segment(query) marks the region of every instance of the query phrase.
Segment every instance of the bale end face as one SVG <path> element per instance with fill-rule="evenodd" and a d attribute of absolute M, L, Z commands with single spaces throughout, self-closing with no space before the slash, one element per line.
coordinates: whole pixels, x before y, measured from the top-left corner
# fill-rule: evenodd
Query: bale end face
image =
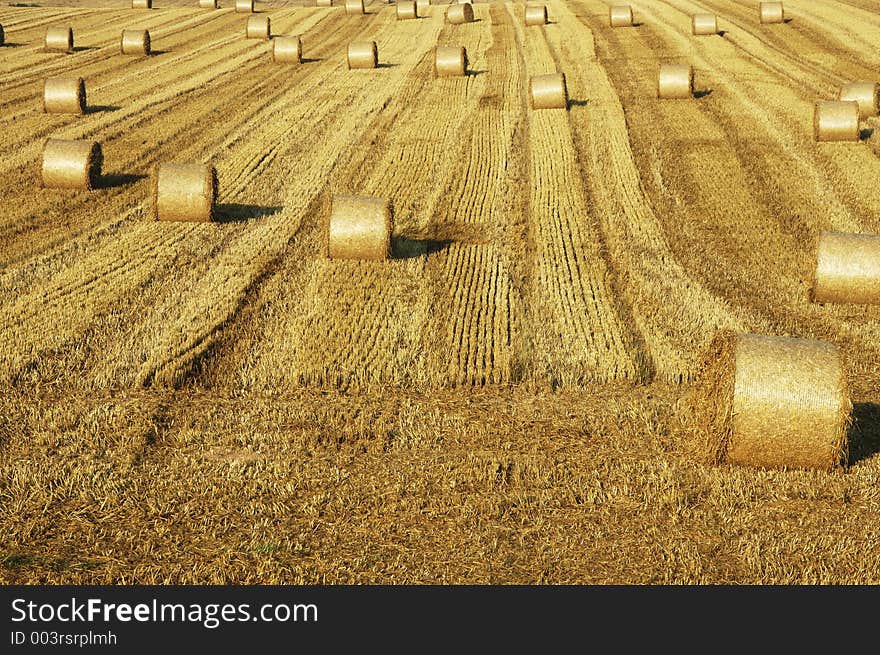
<path fill-rule="evenodd" d="M 820 101 L 815 104 L 814 115 L 814 134 L 817 142 L 858 142 L 860 138 L 859 122 L 860 110 L 858 102 L 854 101 Z"/>
<path fill-rule="evenodd" d="M 831 232 L 823 232 L 818 239 L 816 261 L 810 300 L 820 303 L 880 305 L 880 236 Z"/>
<path fill-rule="evenodd" d="M 842 101 L 855 101 L 859 103 L 860 117 L 863 120 L 878 114 L 878 107 L 880 107 L 880 96 L 878 96 L 878 90 L 880 87 L 876 82 L 854 82 L 848 83 L 841 87 L 838 99 Z"/>
<path fill-rule="evenodd" d="M 661 99 L 687 99 L 693 97 L 693 70 L 691 66 L 686 64 L 661 64 L 658 76 L 657 97 Z"/>
<path fill-rule="evenodd" d="M 634 22 L 632 8 L 628 5 L 609 6 L 609 23 L 611 28 L 626 27 L 633 26 Z"/>
<path fill-rule="evenodd" d="M 45 47 L 46 51 L 63 52 L 68 53 L 73 51 L 74 47 L 74 34 L 72 28 L 68 27 L 48 27 L 45 38 Z"/>
<path fill-rule="evenodd" d="M 282 37 L 276 37 L 273 41 L 273 61 L 277 63 L 301 63 L 302 57 L 302 48 L 300 36 L 284 36 Z"/>
<path fill-rule="evenodd" d="M 526 5 L 524 12 L 524 22 L 526 26 L 545 25 L 548 21 L 548 15 L 546 6 L 542 5 Z"/>
<path fill-rule="evenodd" d="M 378 51 L 376 41 L 366 41 L 364 42 L 352 42 L 348 47 L 347 61 L 349 70 L 356 69 L 372 69 L 377 67 L 378 63 Z"/>
<path fill-rule="evenodd" d="M 83 78 L 53 77 L 47 79 L 44 84 L 43 101 L 43 112 L 49 113 L 85 114 L 87 104 L 85 84 Z"/>
<path fill-rule="evenodd" d="M 149 56 L 151 52 L 151 40 L 149 31 L 145 30 L 123 30 L 121 37 L 121 43 L 120 47 L 121 53 L 126 55 Z"/>
<path fill-rule="evenodd" d="M 346 14 L 351 15 L 361 15 L 365 14 L 364 4 L 363 0 L 345 0 L 345 10 Z"/>
<path fill-rule="evenodd" d="M 196 163 L 184 164 L 162 163 L 154 168 L 152 176 L 152 198 L 153 216 L 155 220 L 166 221 L 207 222 L 213 220 L 218 191 L 216 170 L 212 165 Z"/>
<path fill-rule="evenodd" d="M 397 20 L 409 20 L 417 18 L 418 14 L 415 0 L 398 0 L 396 7 L 396 14 Z"/>
<path fill-rule="evenodd" d="M 471 3 L 451 4 L 446 13 L 446 22 L 452 24 L 460 24 L 469 23 L 474 21 L 474 12 Z"/>
<path fill-rule="evenodd" d="M 763 24 L 775 24 L 782 23 L 785 21 L 783 2 L 761 2 L 759 7 L 760 23 Z"/>
<path fill-rule="evenodd" d="M 555 73 L 530 77 L 529 86 L 529 96 L 532 109 L 568 109 L 568 98 L 566 81 L 564 73 Z"/>
<path fill-rule="evenodd" d="M 83 140 L 47 139 L 44 145 L 41 172 L 43 186 L 49 188 L 94 189 L 100 184 L 103 155 L 100 143 Z"/>
<path fill-rule="evenodd" d="M 692 35 L 715 35 L 718 33 L 717 18 L 714 14 L 702 13 L 692 15 Z"/>
<path fill-rule="evenodd" d="M 390 202 L 385 199 L 367 196 L 337 195 L 332 198 L 327 230 L 326 253 L 330 259 L 347 259 L 383 261 L 389 259 L 392 227 L 392 212 Z"/>
<path fill-rule="evenodd" d="M 267 40 L 271 38 L 271 27 L 270 18 L 266 16 L 253 15 L 248 17 L 246 25 L 246 39 L 256 39 Z"/>
<path fill-rule="evenodd" d="M 440 77 L 465 76 L 467 73 L 467 53 L 464 47 L 447 46 L 435 48 L 435 76 Z"/>

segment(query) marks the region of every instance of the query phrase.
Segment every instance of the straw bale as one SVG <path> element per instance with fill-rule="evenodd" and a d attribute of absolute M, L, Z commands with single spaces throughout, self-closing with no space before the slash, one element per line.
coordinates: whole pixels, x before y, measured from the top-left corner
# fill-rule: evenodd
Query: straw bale
<path fill-rule="evenodd" d="M 718 33 L 717 20 L 716 15 L 707 13 L 700 13 L 692 15 L 692 35 L 714 35 Z"/>
<path fill-rule="evenodd" d="M 609 7 L 609 23 L 612 28 L 632 26 L 634 22 L 632 9 L 630 5 L 618 5 Z"/>
<path fill-rule="evenodd" d="M 123 30 L 121 37 L 121 43 L 120 48 L 122 54 L 133 55 L 148 56 L 151 51 L 151 40 L 149 31 L 145 30 Z"/>
<path fill-rule="evenodd" d="M 880 304 L 880 236 L 831 232 L 823 232 L 818 239 L 817 250 L 817 260 L 812 289 L 812 301 L 822 303 L 859 304 Z"/>
<path fill-rule="evenodd" d="M 878 114 L 878 105 L 880 105 L 880 98 L 878 98 L 878 85 L 876 82 L 864 81 L 848 83 L 842 86 L 838 98 L 841 101 L 855 101 L 859 103 L 860 117 L 863 120 Z"/>
<path fill-rule="evenodd" d="M 347 59 L 349 69 L 367 69 L 376 68 L 378 63 L 378 53 L 376 41 L 362 41 L 349 43 Z"/>
<path fill-rule="evenodd" d="M 524 12 L 524 22 L 526 26 L 541 25 L 545 25 L 548 21 L 547 9 L 545 5 L 526 5 Z"/>
<path fill-rule="evenodd" d="M 263 15 L 253 15 L 248 17 L 246 27 L 246 38 L 251 39 L 261 39 L 265 40 L 271 38 L 271 30 L 270 17 Z"/>
<path fill-rule="evenodd" d="M 532 109 L 567 108 L 568 104 L 568 99 L 565 75 L 560 73 L 531 76 L 529 83 L 529 98 Z"/>
<path fill-rule="evenodd" d="M 174 163 L 161 163 L 154 168 L 152 179 L 153 215 L 156 220 L 169 221 L 207 222 L 213 219 L 218 190 L 216 170 L 212 165 L 197 163 L 178 164 Z"/>
<path fill-rule="evenodd" d="M 72 28 L 67 26 L 50 26 L 47 30 L 44 43 L 46 51 L 67 52 L 72 52 L 74 48 L 74 34 Z"/>
<path fill-rule="evenodd" d="M 467 62 L 468 64 L 466 48 L 457 46 L 442 46 L 435 49 L 435 61 L 434 70 L 437 77 L 463 76 L 467 74 Z"/>
<path fill-rule="evenodd" d="M 693 94 L 693 68 L 688 64 L 673 64 L 665 63 L 660 65 L 658 77 L 657 97 L 663 99 L 682 99 L 691 98 Z"/>
<path fill-rule="evenodd" d="M 455 4 L 449 6 L 446 12 L 446 22 L 452 24 L 460 24 L 469 23 L 474 21 L 474 13 L 472 5 L 468 2 L 467 3 Z"/>
<path fill-rule="evenodd" d="M 62 188 L 95 189 L 99 184 L 103 159 L 102 149 L 99 143 L 87 140 L 50 139 L 44 143 L 41 172 L 43 186 L 47 188 Z"/>
<path fill-rule="evenodd" d="M 85 113 L 87 102 L 85 84 L 83 79 L 78 77 L 58 77 L 47 78 L 44 83 L 43 102 L 43 112 L 48 113 L 66 113 L 81 114 Z"/>
<path fill-rule="evenodd" d="M 814 136 L 817 141 L 860 141 L 859 121 L 860 110 L 858 101 L 820 101 L 815 104 L 814 117 Z"/>
<path fill-rule="evenodd" d="M 273 41 L 273 61 L 280 63 L 301 63 L 302 57 L 302 49 L 301 38 L 298 36 L 278 36 Z"/>
<path fill-rule="evenodd" d="M 782 2 L 761 2 L 759 7 L 760 23 L 763 24 L 768 24 L 783 23 L 785 18 L 784 15 L 784 8 Z"/>
<path fill-rule="evenodd" d="M 385 260 L 389 258 L 392 226 L 392 212 L 389 200 L 368 196 L 344 195 L 336 195 L 332 197 L 327 234 L 327 254 L 330 259 Z"/>

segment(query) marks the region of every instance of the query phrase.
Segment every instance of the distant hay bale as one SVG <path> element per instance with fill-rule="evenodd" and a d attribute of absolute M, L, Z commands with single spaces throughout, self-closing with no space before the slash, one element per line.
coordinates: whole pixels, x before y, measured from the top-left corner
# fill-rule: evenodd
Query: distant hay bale
<path fill-rule="evenodd" d="M 703 433 L 711 461 L 774 468 L 792 468 L 831 469 L 843 463 L 847 452 L 847 434 L 852 406 L 849 397 L 844 367 L 839 350 L 834 344 L 810 339 L 762 336 L 750 334 L 738 335 L 724 330 L 714 337 L 701 367 L 697 389 L 692 398 L 692 420 L 697 431 Z"/>
<path fill-rule="evenodd" d="M 618 5 L 609 7 L 609 23 L 612 28 L 632 26 L 634 22 L 632 9 L 630 5 Z"/>
<path fill-rule="evenodd" d="M 247 18 L 246 31 L 246 39 L 261 39 L 265 40 L 271 38 L 271 34 L 270 17 L 262 15 L 253 15 Z"/>
<path fill-rule="evenodd" d="M 327 234 L 327 256 L 333 259 L 385 260 L 389 258 L 392 226 L 392 215 L 390 203 L 385 199 L 368 196 L 344 195 L 336 195 L 332 197 Z"/>
<path fill-rule="evenodd" d="M 465 47 L 451 46 L 436 47 L 434 64 L 435 76 L 440 77 L 463 76 L 467 74 L 467 55 Z"/>
<path fill-rule="evenodd" d="M 132 0 L 131 5 L 132 9 L 152 9 L 152 0 Z"/>
<path fill-rule="evenodd" d="M 529 93 L 530 105 L 534 109 L 568 108 L 568 96 L 565 75 L 560 73 L 531 76 L 529 83 Z"/>
<path fill-rule="evenodd" d="M 416 4 L 415 0 L 398 0 L 396 7 L 396 14 L 397 20 L 403 20 L 416 19 L 418 16 Z"/>
<path fill-rule="evenodd" d="M 103 156 L 100 144 L 89 140 L 50 139 L 46 140 L 43 150 L 41 173 L 43 186 L 47 188 L 63 188 L 94 189 L 100 181 Z"/>
<path fill-rule="evenodd" d="M 235 0 L 235 13 L 254 13 L 254 0 Z"/>
<path fill-rule="evenodd" d="M 302 49 L 301 38 L 298 36 L 278 36 L 273 41 L 273 60 L 277 63 L 301 63 L 302 57 Z"/>
<path fill-rule="evenodd" d="M 701 13 L 692 15 L 692 35 L 714 35 L 718 33 L 717 18 L 715 14 Z"/>
<path fill-rule="evenodd" d="M 172 163 L 162 163 L 153 168 L 152 183 L 153 215 L 155 220 L 168 221 L 208 222 L 213 219 L 218 190 L 216 170 L 212 165 L 197 163 L 178 164 Z"/>
<path fill-rule="evenodd" d="M 87 102 L 85 84 L 83 78 L 73 77 L 50 77 L 45 80 L 43 96 L 43 112 L 48 113 L 57 113 L 80 114 L 85 113 Z"/>
<path fill-rule="evenodd" d="M 416 0 L 417 9 L 417 13 L 418 17 L 426 17 L 430 15 L 430 0 Z"/>
<path fill-rule="evenodd" d="M 784 8 L 782 2 L 761 2 L 759 7 L 760 21 L 761 24 L 765 24 L 784 23 Z"/>
<path fill-rule="evenodd" d="M 214 9 L 218 8 L 218 0 L 199 0 L 198 5 L 200 8 L 207 9 Z"/>
<path fill-rule="evenodd" d="M 362 41 L 349 43 L 347 58 L 349 69 L 367 69 L 376 68 L 378 64 L 378 51 L 376 41 Z"/>
<path fill-rule="evenodd" d="M 855 101 L 859 104 L 860 116 L 863 120 L 878 114 L 878 105 L 880 105 L 880 97 L 878 97 L 878 84 L 875 82 L 867 82 L 864 81 L 848 83 L 842 86 L 838 98 L 841 101 Z"/>
<path fill-rule="evenodd" d="M 472 5 L 469 3 L 463 3 L 459 4 L 453 4 L 449 6 L 446 12 L 446 22 L 452 24 L 460 24 L 469 23 L 474 21 L 474 13 Z"/>
<path fill-rule="evenodd" d="M 814 118 L 814 133 L 816 141 L 859 141 L 860 137 L 859 122 L 860 110 L 858 101 L 820 101 L 815 103 Z"/>
<path fill-rule="evenodd" d="M 361 15 L 365 13 L 364 3 L 363 0 L 345 0 L 345 11 L 347 15 Z"/>
<path fill-rule="evenodd" d="M 660 65 L 658 77 L 657 96 L 662 99 L 684 99 L 693 97 L 693 82 L 694 76 L 692 67 L 688 64 L 673 64 L 665 63 Z"/>
<path fill-rule="evenodd" d="M 812 289 L 812 301 L 820 303 L 857 304 L 880 304 L 880 236 L 831 232 L 823 232 L 819 238 L 817 248 L 817 260 Z"/>
<path fill-rule="evenodd" d="M 149 31 L 145 30 L 123 30 L 121 38 L 121 53 L 127 55 L 133 55 L 148 56 L 151 51 L 151 40 Z"/>
<path fill-rule="evenodd" d="M 545 25 L 548 21 L 548 15 L 546 5 L 526 5 L 524 12 L 524 22 L 526 26 Z"/>
<path fill-rule="evenodd" d="M 74 48 L 74 34 L 71 27 L 52 26 L 47 29 L 44 46 L 47 51 L 65 52 L 72 52 Z"/>
<path fill-rule="evenodd" d="M 316 6 L 319 7 L 332 7 L 333 5 L 333 0 L 316 0 Z"/>

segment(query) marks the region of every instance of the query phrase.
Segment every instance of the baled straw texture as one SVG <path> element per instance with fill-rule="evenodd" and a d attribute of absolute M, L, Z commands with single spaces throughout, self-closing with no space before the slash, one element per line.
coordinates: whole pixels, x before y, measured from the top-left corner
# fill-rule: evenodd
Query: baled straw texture
<path fill-rule="evenodd" d="M 50 77 L 44 82 L 43 105 L 43 112 L 48 113 L 61 113 L 82 114 L 86 111 L 87 101 L 84 79 L 75 77 Z"/>
<path fill-rule="evenodd" d="M 665 99 L 680 99 L 691 98 L 693 94 L 693 70 L 691 66 L 687 64 L 670 64 L 666 63 L 660 65 L 658 77 L 658 83 L 657 92 L 658 98 Z"/>
<path fill-rule="evenodd" d="M 207 222 L 213 219 L 218 190 L 216 170 L 212 165 L 196 163 L 183 164 L 163 163 L 154 168 L 152 180 L 153 214 L 155 220 L 171 221 Z"/>
<path fill-rule="evenodd" d="M 363 0 L 345 0 L 345 10 L 346 14 L 351 15 L 359 15 L 365 13 L 364 4 Z"/>
<path fill-rule="evenodd" d="M 814 117 L 814 133 L 816 141 L 859 141 L 860 137 L 859 122 L 860 111 L 858 101 L 820 101 L 815 104 Z"/>
<path fill-rule="evenodd" d="M 132 0 L 131 7 L 134 9 L 152 9 L 152 0 Z"/>
<path fill-rule="evenodd" d="M 333 0 L 317 0 L 316 2 L 316 6 L 321 7 L 330 7 L 334 6 L 332 4 Z"/>
<path fill-rule="evenodd" d="M 47 29 L 45 40 L 45 48 L 47 51 L 70 52 L 74 49 L 74 35 L 71 27 L 52 26 Z"/>
<path fill-rule="evenodd" d="M 396 14 L 397 20 L 403 20 L 416 19 L 418 16 L 416 4 L 415 0 L 398 0 L 396 7 Z"/>
<path fill-rule="evenodd" d="M 145 30 L 123 30 L 121 38 L 121 53 L 127 55 L 133 55 L 148 56 L 151 51 L 151 40 L 149 31 Z"/>
<path fill-rule="evenodd" d="M 568 97 L 565 76 L 562 72 L 531 77 L 529 83 L 529 98 L 532 109 L 568 108 Z"/>
<path fill-rule="evenodd" d="M 200 8 L 207 9 L 214 9 L 218 8 L 218 0 L 199 0 L 198 5 Z"/>
<path fill-rule="evenodd" d="M 280 36 L 273 39 L 273 61 L 280 63 L 301 63 L 302 57 L 302 51 L 301 38 L 298 36 Z"/>
<path fill-rule="evenodd" d="M 526 5 L 524 12 L 524 22 L 526 26 L 540 25 L 544 25 L 547 23 L 548 19 L 547 9 L 545 5 Z"/>
<path fill-rule="evenodd" d="M 692 35 L 714 35 L 718 33 L 717 20 L 716 16 L 714 14 L 702 13 L 692 15 Z"/>
<path fill-rule="evenodd" d="M 784 8 L 782 2 L 761 2 L 759 7 L 760 21 L 761 24 L 765 24 L 784 23 Z"/>
<path fill-rule="evenodd" d="M 235 0 L 235 13 L 254 13 L 254 0 Z"/>
<path fill-rule="evenodd" d="M 465 47 L 451 46 L 436 47 L 435 54 L 434 70 L 437 77 L 442 77 L 463 76 L 467 74 L 467 55 Z"/>
<path fill-rule="evenodd" d="M 452 24 L 460 24 L 469 23 L 474 21 L 474 13 L 472 5 L 469 3 L 464 3 L 460 4 L 454 4 L 449 6 L 446 13 L 446 22 Z"/>
<path fill-rule="evenodd" d="M 632 26 L 634 22 L 632 9 L 630 5 L 618 5 L 609 7 L 609 23 L 612 28 Z"/>
<path fill-rule="evenodd" d="M 859 103 L 860 117 L 863 120 L 878 114 L 878 105 L 880 105 L 880 98 L 878 98 L 878 84 L 874 82 L 852 82 L 844 85 L 841 88 L 838 99 L 842 101 L 855 101 Z"/>
<path fill-rule="evenodd" d="M 812 291 L 812 301 L 822 303 L 859 304 L 880 304 L 880 236 L 829 232 L 823 232 L 819 237 L 817 249 L 817 260 Z"/>
<path fill-rule="evenodd" d="M 41 172 L 43 186 L 47 188 L 65 188 L 94 189 L 100 181 L 103 158 L 102 150 L 99 143 L 87 140 L 47 139 L 44 145 Z"/>
<path fill-rule="evenodd" d="M 385 199 L 367 196 L 336 195 L 332 198 L 327 235 L 327 254 L 330 259 L 386 260 L 389 256 L 392 225 L 392 215 L 390 203 Z"/>
<path fill-rule="evenodd" d="M 843 463 L 847 452 L 847 433 L 852 409 L 841 355 L 835 345 L 817 340 L 753 335 L 738 335 L 725 331 L 717 335 L 710 346 L 700 373 L 699 388 L 694 396 L 695 404 L 693 416 L 697 429 L 704 433 L 711 461 L 772 468 L 805 468 L 829 470 Z"/>
<path fill-rule="evenodd" d="M 271 31 L 270 18 L 267 16 L 254 15 L 247 18 L 246 29 L 246 38 L 251 39 L 271 39 Z"/>
<path fill-rule="evenodd" d="M 378 63 L 378 53 L 376 41 L 363 41 L 349 43 L 347 60 L 349 69 L 369 69 L 376 68 Z"/>
<path fill-rule="evenodd" d="M 418 17 L 426 17 L 430 15 L 430 0 L 416 0 L 417 9 L 417 13 Z"/>

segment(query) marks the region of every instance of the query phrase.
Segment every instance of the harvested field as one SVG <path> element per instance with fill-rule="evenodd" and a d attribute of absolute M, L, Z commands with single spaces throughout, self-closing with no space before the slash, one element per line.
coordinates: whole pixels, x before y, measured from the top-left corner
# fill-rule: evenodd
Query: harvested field
<path fill-rule="evenodd" d="M 0 581 L 9 583 L 676 582 L 880 582 L 876 545 L 880 539 L 880 306 L 811 301 L 820 233 L 879 234 L 880 117 L 863 117 L 858 142 L 815 142 L 812 116 L 816 101 L 835 100 L 845 83 L 876 80 L 880 18 L 868 0 L 785 0 L 785 24 L 760 24 L 758 5 L 727 0 L 633 0 L 634 27 L 609 27 L 609 3 L 598 0 L 547 0 L 550 24 L 525 27 L 522 2 L 477 2 L 474 22 L 450 24 L 442 7 L 399 22 L 395 5 L 367 1 L 363 16 L 309 2 L 258 2 L 275 35 L 301 36 L 301 65 L 275 65 L 272 40 L 245 38 L 247 17 L 226 0 L 215 11 L 184 0 L 155 0 L 150 11 L 132 11 L 130 0 L 68 2 L 36 7 L 0 6 L 6 44 L 0 51 L 0 344 Z M 703 354 L 718 330 L 825 340 L 840 349 L 854 406 L 847 466 L 832 472 L 772 470 L 709 464 L 682 411 Z M 383 197 L 394 207 L 390 259 L 327 259 L 327 219 L 334 194 Z M 150 172 L 165 162 L 213 164 L 219 191 L 211 222 L 154 221 Z M 92 190 L 41 188 L 42 146 L 48 138 L 99 142 L 103 153 L 101 180 Z M 83 115 L 43 113 L 43 84 L 50 77 L 84 78 L 89 104 Z M 564 72 L 569 107 L 533 111 L 527 93 L 531 77 Z M 669 101 L 656 97 L 661 64 L 690 64 L 695 74 L 694 97 Z M 435 76 L 435 50 L 449 45 L 467 50 L 467 76 Z M 45 30 L 54 25 L 73 27 L 77 45 L 70 54 L 44 51 Z M 378 67 L 348 70 L 348 44 L 376 42 Z M 149 31 L 152 55 L 120 55 L 122 30 Z M 692 15 L 715 14 L 721 35 L 692 36 Z"/>

